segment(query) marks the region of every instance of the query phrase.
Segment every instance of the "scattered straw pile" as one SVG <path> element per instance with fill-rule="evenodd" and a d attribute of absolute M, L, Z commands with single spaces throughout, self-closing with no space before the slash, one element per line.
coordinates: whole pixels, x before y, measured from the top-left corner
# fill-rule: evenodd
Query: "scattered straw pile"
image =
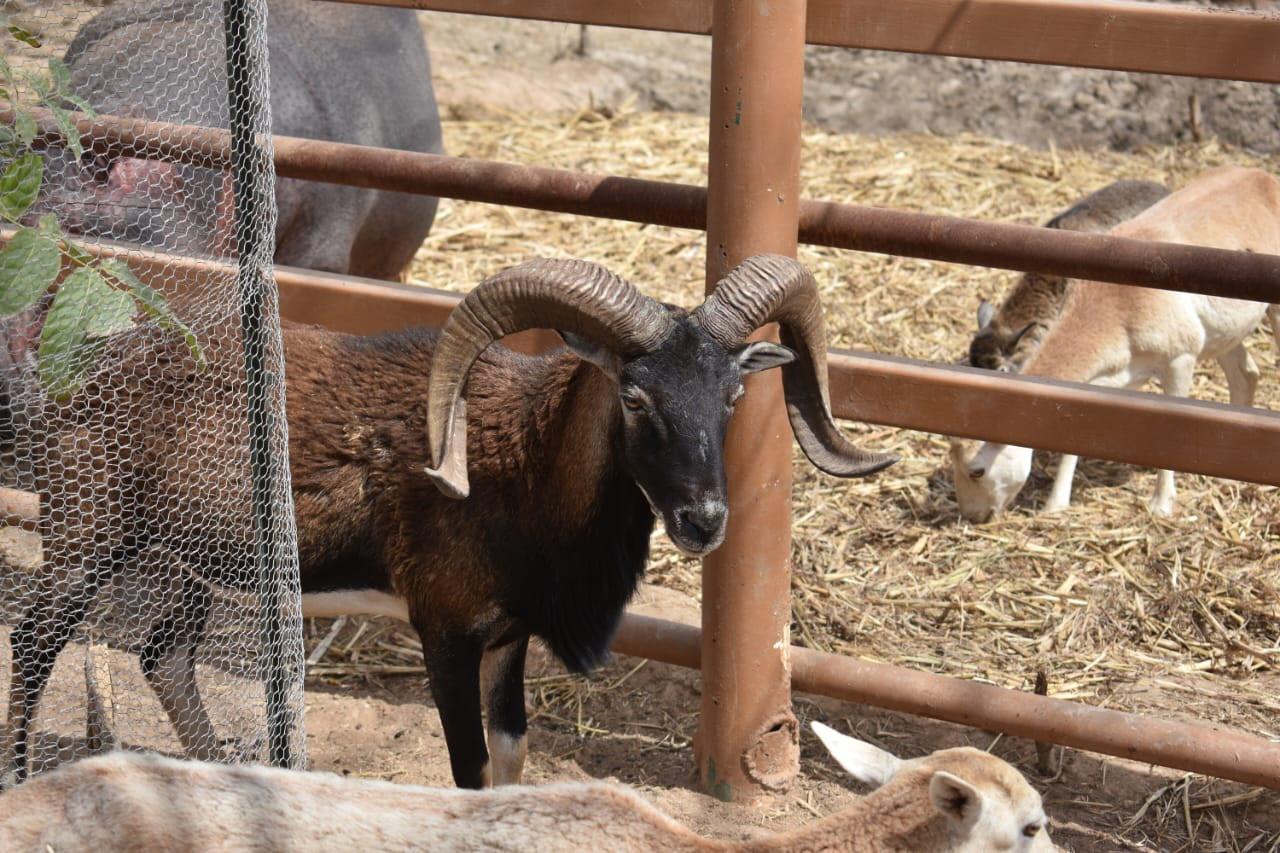
<path fill-rule="evenodd" d="M 1061 517 L 1036 516 L 1048 482 L 1042 466 L 1014 512 L 999 523 L 975 527 L 958 522 L 941 437 L 859 425 L 862 444 L 901 452 L 904 462 L 869 481 L 843 482 L 819 475 L 796 457 L 793 639 L 807 646 L 1025 689 L 1043 672 L 1051 695 L 1119 708 L 1225 722 L 1259 734 L 1280 738 L 1280 539 L 1280 497 L 1273 489 L 1180 475 L 1179 516 L 1170 523 L 1151 519 L 1144 508 L 1155 474 L 1111 463 L 1082 462 L 1075 506 Z M 804 196 L 1024 223 L 1040 222 L 1088 192 L 1120 177 L 1156 179 L 1176 186 L 1212 165 L 1259 161 L 1208 143 L 1129 154 L 1037 151 L 986 139 L 917 136 L 875 139 L 811 132 L 805 137 Z M 664 299 L 695 305 L 702 289 L 703 239 L 700 233 L 447 201 L 413 269 L 414 282 L 465 290 L 486 275 L 532 255 L 576 255 L 602 262 Z M 802 246 L 801 256 L 819 275 L 833 344 L 946 362 L 963 355 L 979 296 L 998 296 L 1012 281 L 1012 273 Z M 568 120 L 512 118 L 504 122 L 448 123 L 445 141 L 452 154 L 703 184 L 706 120 L 667 113 L 602 116 L 587 110 Z M 658 539 L 650 576 L 662 584 L 697 594 L 699 568 Z M 1258 405 L 1280 405 L 1280 378 L 1269 336 L 1259 333 L 1251 344 L 1263 369 Z M 1206 366 L 1196 380 L 1196 397 L 1226 400 L 1224 379 Z"/>

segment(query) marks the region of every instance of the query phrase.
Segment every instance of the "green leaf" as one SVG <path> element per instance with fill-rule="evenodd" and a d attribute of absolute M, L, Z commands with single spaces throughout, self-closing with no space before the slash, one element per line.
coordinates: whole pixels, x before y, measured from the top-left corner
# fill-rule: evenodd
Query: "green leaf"
<path fill-rule="evenodd" d="M 29 31 L 22 27 L 12 23 L 8 23 L 7 28 L 8 32 L 15 38 L 31 47 L 40 48 L 42 45 L 39 39 Z"/>
<path fill-rule="evenodd" d="M 96 309 L 91 315 L 85 334 L 91 339 L 106 338 L 133 328 L 135 324 L 133 318 L 137 311 L 137 307 L 133 299 L 126 293 L 114 289 L 102 282 L 103 288 L 95 292 Z"/>
<path fill-rule="evenodd" d="M 80 132 L 71 113 L 65 109 L 55 104 L 50 104 L 49 108 L 53 114 L 56 122 L 64 137 L 66 147 L 71 151 L 74 157 L 78 159 L 82 156 L 84 151 L 80 137 Z"/>
<path fill-rule="evenodd" d="M 38 353 L 38 374 L 42 385 L 47 394 L 60 399 L 68 397 L 79 388 L 96 361 L 108 336 L 131 328 L 133 324 L 134 303 L 131 297 L 112 288 L 96 270 L 80 267 L 64 280 L 54 299 L 42 331 Z"/>
<path fill-rule="evenodd" d="M 135 293 L 143 307 L 155 316 L 155 311 L 168 311 L 166 302 L 161 295 L 141 282 L 126 263 L 117 258 L 110 257 L 102 260 L 100 266 L 102 273 L 112 280 L 119 289 L 135 291 L 145 290 L 149 296 L 145 297 Z"/>
<path fill-rule="evenodd" d="M 154 319 L 160 328 L 177 334 L 182 337 L 198 366 L 203 369 L 207 366 L 202 350 L 196 337 L 189 327 L 172 312 L 162 294 L 141 281 L 124 262 L 114 258 L 102 260 L 100 266 L 104 273 L 117 282 L 119 286 L 129 291 L 142 309 L 148 316 Z"/>
<path fill-rule="evenodd" d="M 41 156 L 32 151 L 15 159 L 0 178 L 0 215 L 12 221 L 19 219 L 36 199 L 41 183 L 44 165 Z"/>
<path fill-rule="evenodd" d="M 74 94 L 65 92 L 61 94 L 61 98 L 70 103 L 92 120 L 97 118 L 97 113 L 89 103 L 84 99 Z"/>
<path fill-rule="evenodd" d="M 62 60 L 51 56 L 48 60 L 48 66 L 50 73 L 50 77 L 55 92 L 62 93 L 69 87 L 71 75 L 69 69 Z"/>
<path fill-rule="evenodd" d="M 40 218 L 38 222 L 38 228 L 41 234 L 47 238 L 55 242 L 62 239 L 61 227 L 59 221 L 55 213 L 45 213 Z"/>
<path fill-rule="evenodd" d="M 36 94 L 39 100 L 46 103 L 52 95 L 51 85 L 48 79 L 45 75 L 28 72 L 19 72 L 19 76 L 24 79 Z"/>
<path fill-rule="evenodd" d="M 76 264 L 82 266 L 91 266 L 96 260 L 96 256 L 74 243 L 64 237 L 63 240 L 62 249 L 66 256 Z"/>
<path fill-rule="evenodd" d="M 61 267 L 61 253 L 57 245 L 44 234 L 31 229 L 24 228 L 19 230 L 0 253 L 0 316 L 6 316 L 20 312 L 38 300 L 55 280 Z"/>
<path fill-rule="evenodd" d="M 38 126 L 33 116 L 24 110 L 19 110 L 16 115 L 14 127 L 20 142 L 23 146 L 30 146 L 38 132 Z"/>

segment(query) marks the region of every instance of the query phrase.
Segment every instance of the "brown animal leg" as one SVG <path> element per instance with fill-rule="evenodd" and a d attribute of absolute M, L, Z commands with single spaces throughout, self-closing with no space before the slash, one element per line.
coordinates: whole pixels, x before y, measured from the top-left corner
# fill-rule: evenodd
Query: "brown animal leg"
<path fill-rule="evenodd" d="M 421 637 L 431 690 L 443 726 L 454 781 L 459 788 L 487 788 L 490 783 L 489 761 L 481 715 L 480 668 L 483 650 L 479 640 L 464 634 L 444 634 L 424 630 L 422 621 L 415 615 L 412 620 Z"/>
<path fill-rule="evenodd" d="M 223 760 L 224 754 L 200 696 L 195 675 L 195 654 L 208 617 L 212 597 L 209 591 L 195 579 L 184 573 L 174 573 L 181 585 L 172 609 L 154 625 L 140 656 L 143 673 L 169 718 L 188 757 L 204 761 Z"/>
<path fill-rule="evenodd" d="M 40 699 L 57 658 L 85 617 L 88 604 L 96 593 L 99 580 L 97 571 L 87 571 L 72 579 L 62 575 L 66 589 L 60 596 L 55 590 L 46 590 L 27 611 L 10 636 L 12 663 L 8 717 L 7 763 L 4 774 L 0 774 L 0 789 L 24 781 L 28 771 L 28 745 L 29 727 L 37 712 Z"/>

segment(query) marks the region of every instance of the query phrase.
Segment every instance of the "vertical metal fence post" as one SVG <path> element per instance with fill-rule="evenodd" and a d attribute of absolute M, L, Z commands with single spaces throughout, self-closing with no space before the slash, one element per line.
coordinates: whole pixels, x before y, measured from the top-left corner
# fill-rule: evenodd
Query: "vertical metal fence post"
<path fill-rule="evenodd" d="M 273 405 L 281 378 L 271 368 L 270 322 L 277 312 L 266 301 L 273 295 L 262 264 L 270 263 L 274 218 L 268 186 L 273 167 L 266 141 L 269 128 L 256 126 L 268 113 L 266 51 L 259 58 L 262 68 L 253 69 L 251 45 L 265 45 L 265 19 L 255 10 L 253 0 L 224 0 L 224 20 L 236 247 L 246 383 L 254 565 L 259 573 L 260 617 L 260 666 L 265 689 L 269 763 L 286 768 L 294 764 L 291 745 L 294 723 L 290 698 L 291 678 L 285 652 L 292 645 L 286 635 L 287 591 L 281 588 L 276 565 L 280 552 L 280 532 L 288 528 L 289 521 L 278 517 L 276 474 L 271 457 L 273 438 L 278 431 Z"/>
<path fill-rule="evenodd" d="M 726 448 L 730 512 L 726 541 L 703 565 L 702 643 L 703 695 L 695 749 L 704 788 L 721 799 L 747 799 L 788 786 L 798 770 L 798 726 L 791 709 L 789 661 L 790 583 L 791 434 L 784 408 L 780 375 L 775 370 L 748 378 L 748 392 L 734 416 Z M 806 0 L 714 0 L 708 181 L 707 293 L 722 276 L 747 257 L 764 252 L 794 256 L 797 244 L 800 146 Z M 761 332 L 776 341 L 776 327 Z"/>

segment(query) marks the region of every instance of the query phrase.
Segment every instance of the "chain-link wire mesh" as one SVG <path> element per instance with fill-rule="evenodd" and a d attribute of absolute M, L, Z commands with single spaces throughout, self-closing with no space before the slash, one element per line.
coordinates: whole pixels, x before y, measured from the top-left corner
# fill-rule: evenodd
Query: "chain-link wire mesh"
<path fill-rule="evenodd" d="M 0 128 L 0 210 L 6 243 L 0 260 L 0 450 L 0 670 L 9 674 L 9 702 L 0 758 L 3 783 L 112 746 L 154 749 L 203 759 L 301 764 L 305 759 L 301 728 L 301 620 L 284 414 L 283 358 L 271 261 L 277 227 L 269 125 L 266 0 L 199 0 L 11 0 L 1 3 L 5 121 Z M 117 117 L 223 129 L 220 153 L 183 149 L 181 130 L 163 128 L 158 145 L 124 147 L 110 128 Z"/>

